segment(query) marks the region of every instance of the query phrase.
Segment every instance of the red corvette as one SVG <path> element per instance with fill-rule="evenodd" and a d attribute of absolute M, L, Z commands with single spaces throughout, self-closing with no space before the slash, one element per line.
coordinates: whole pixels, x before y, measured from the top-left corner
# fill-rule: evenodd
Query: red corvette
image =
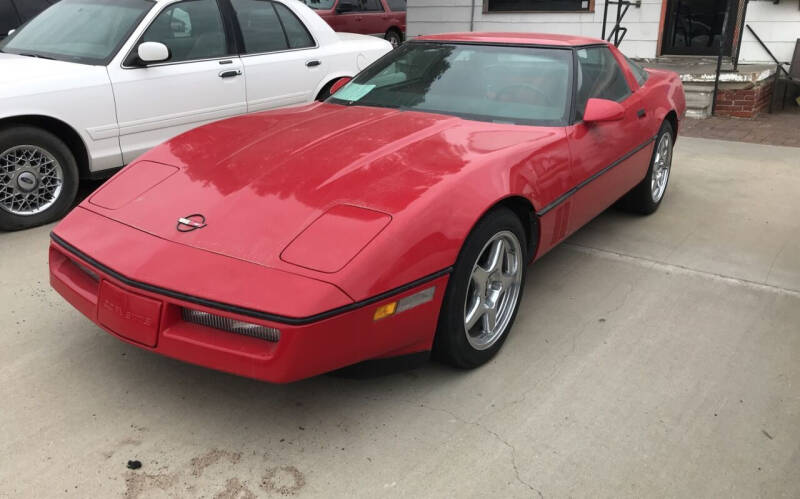
<path fill-rule="evenodd" d="M 288 382 L 367 360 L 430 351 L 455 366 L 476 367 L 497 353 L 512 327 L 521 299 L 527 265 L 615 202 L 644 215 L 656 211 L 663 198 L 670 172 L 672 149 L 685 109 L 684 94 L 677 74 L 640 68 L 603 41 L 569 36 L 471 33 L 430 36 L 411 40 L 368 68 L 322 103 L 234 118 L 198 128 L 161 145 L 128 166 L 72 211 L 53 231 L 49 258 L 52 286 L 85 315 L 116 337 L 160 354 L 236 374 L 274 382 Z"/>

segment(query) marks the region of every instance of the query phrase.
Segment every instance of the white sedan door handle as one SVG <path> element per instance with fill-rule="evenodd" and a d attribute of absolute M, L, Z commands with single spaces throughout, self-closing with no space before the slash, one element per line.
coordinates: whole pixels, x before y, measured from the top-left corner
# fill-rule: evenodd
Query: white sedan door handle
<path fill-rule="evenodd" d="M 222 71 L 218 74 L 220 78 L 228 78 L 238 76 L 242 74 L 242 70 L 225 70 L 227 71 Z"/>

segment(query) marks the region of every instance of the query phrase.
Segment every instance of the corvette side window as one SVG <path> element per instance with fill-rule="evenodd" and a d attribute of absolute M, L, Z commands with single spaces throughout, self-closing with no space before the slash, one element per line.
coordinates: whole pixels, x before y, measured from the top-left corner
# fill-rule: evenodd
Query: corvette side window
<path fill-rule="evenodd" d="M 220 13 L 215 0 L 185 0 L 167 8 L 159 14 L 143 35 L 141 41 L 150 41 L 163 43 L 169 48 L 171 57 L 168 62 L 178 62 L 207 59 L 228 55 L 225 35 Z"/>
<path fill-rule="evenodd" d="M 646 82 L 648 78 L 649 74 L 637 63 L 626 57 L 625 59 L 639 86 L 643 86 Z"/>
<path fill-rule="evenodd" d="M 576 96 L 577 119 L 581 119 L 587 102 L 589 98 L 599 98 L 621 102 L 632 93 L 616 60 L 607 47 L 589 47 L 576 50 L 578 61 L 578 82 Z"/>

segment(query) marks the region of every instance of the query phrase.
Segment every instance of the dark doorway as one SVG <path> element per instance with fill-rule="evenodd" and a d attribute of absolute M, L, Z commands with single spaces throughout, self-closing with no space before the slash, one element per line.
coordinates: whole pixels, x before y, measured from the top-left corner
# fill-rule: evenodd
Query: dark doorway
<path fill-rule="evenodd" d="M 729 20 L 728 32 L 723 40 L 723 29 L 726 13 L 735 17 L 735 10 L 736 0 L 667 0 L 667 6 L 662 43 L 662 53 L 672 55 L 719 55 L 721 43 L 724 55 L 731 56 L 735 18 Z"/>

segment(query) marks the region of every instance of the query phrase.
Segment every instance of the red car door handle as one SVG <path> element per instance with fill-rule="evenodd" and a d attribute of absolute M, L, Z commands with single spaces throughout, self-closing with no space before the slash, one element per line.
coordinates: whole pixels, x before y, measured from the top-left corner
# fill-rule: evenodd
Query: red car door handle
<path fill-rule="evenodd" d="M 637 117 L 640 118 L 640 119 L 645 117 L 646 115 L 646 111 L 645 109 L 641 109 L 637 111 Z"/>

